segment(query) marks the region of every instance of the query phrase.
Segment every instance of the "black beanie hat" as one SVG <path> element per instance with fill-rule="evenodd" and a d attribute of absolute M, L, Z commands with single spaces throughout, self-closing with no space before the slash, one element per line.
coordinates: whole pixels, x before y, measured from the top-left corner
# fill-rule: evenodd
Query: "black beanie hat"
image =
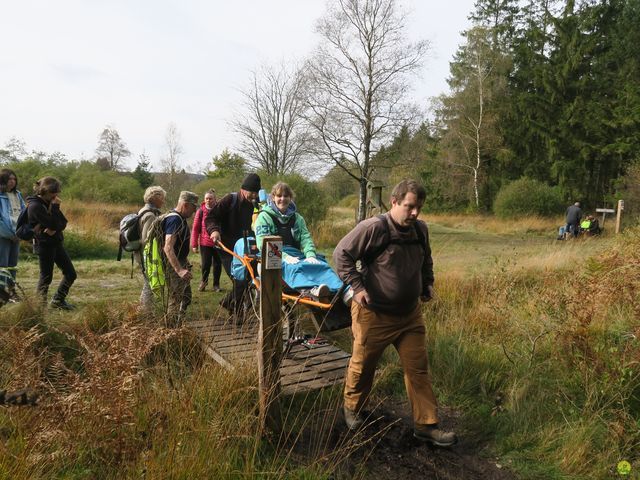
<path fill-rule="evenodd" d="M 261 188 L 261 182 L 260 178 L 257 174 L 253 173 L 249 173 L 244 179 L 241 186 L 242 189 L 248 191 L 258 193 Z"/>

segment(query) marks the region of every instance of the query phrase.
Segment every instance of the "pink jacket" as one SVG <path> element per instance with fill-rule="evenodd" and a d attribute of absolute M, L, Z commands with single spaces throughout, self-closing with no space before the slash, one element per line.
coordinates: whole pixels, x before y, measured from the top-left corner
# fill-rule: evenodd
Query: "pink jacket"
<path fill-rule="evenodd" d="M 202 246 L 212 247 L 214 246 L 213 242 L 210 238 L 205 227 L 205 220 L 209 211 L 205 207 L 204 201 L 196 212 L 191 233 L 191 248 L 195 248 L 199 245 Z"/>

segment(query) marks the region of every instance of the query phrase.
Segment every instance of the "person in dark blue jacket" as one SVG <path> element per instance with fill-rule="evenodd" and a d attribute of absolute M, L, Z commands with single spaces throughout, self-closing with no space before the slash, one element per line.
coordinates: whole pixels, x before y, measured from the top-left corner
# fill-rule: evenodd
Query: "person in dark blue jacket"
<path fill-rule="evenodd" d="M 0 171 L 0 267 L 7 267 L 15 281 L 16 276 L 16 272 L 15 268 L 18 262 L 19 246 L 19 240 L 16 234 L 16 226 L 19 215 L 26 207 L 22 196 L 20 192 L 17 188 L 18 184 L 17 176 L 13 170 L 5 168 Z"/>

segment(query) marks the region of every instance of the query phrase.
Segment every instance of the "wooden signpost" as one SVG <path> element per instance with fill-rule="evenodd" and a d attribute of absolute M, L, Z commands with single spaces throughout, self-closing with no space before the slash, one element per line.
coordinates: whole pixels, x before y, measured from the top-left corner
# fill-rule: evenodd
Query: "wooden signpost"
<path fill-rule="evenodd" d="M 615 213 L 615 209 L 603 208 L 596 208 L 596 212 L 598 213 L 602 213 L 602 221 L 600 227 L 600 228 L 604 229 L 605 222 L 607 214 L 611 214 Z"/>
<path fill-rule="evenodd" d="M 382 200 L 382 190 L 385 186 L 382 182 L 370 181 L 367 184 L 367 217 L 371 217 L 374 213 L 379 214 L 384 213 L 389 210 Z"/>
<path fill-rule="evenodd" d="M 620 233 L 621 223 L 621 218 L 622 212 L 624 209 L 624 200 L 618 200 L 618 205 L 616 219 L 616 225 L 615 232 L 616 234 Z"/>
<path fill-rule="evenodd" d="M 274 236 L 263 237 L 262 252 L 263 262 L 262 266 L 260 288 L 260 321 L 258 347 L 260 429 L 264 434 L 269 430 L 278 434 L 282 428 L 282 418 L 279 400 L 281 391 L 280 368 L 282 357 L 282 349 L 281 300 L 282 237 Z"/>

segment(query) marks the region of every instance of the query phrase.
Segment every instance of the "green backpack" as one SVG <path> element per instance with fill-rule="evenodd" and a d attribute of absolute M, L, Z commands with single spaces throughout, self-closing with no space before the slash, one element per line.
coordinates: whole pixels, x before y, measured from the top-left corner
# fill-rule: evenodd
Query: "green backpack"
<path fill-rule="evenodd" d="M 172 215 L 180 215 L 174 211 L 158 216 L 154 221 L 150 228 L 147 240 L 143 250 L 143 266 L 146 277 L 152 290 L 156 291 L 163 288 L 166 284 L 165 269 L 166 265 L 165 260 L 165 255 L 163 251 L 164 243 L 164 237 L 162 229 L 162 222 L 168 217 Z"/>

